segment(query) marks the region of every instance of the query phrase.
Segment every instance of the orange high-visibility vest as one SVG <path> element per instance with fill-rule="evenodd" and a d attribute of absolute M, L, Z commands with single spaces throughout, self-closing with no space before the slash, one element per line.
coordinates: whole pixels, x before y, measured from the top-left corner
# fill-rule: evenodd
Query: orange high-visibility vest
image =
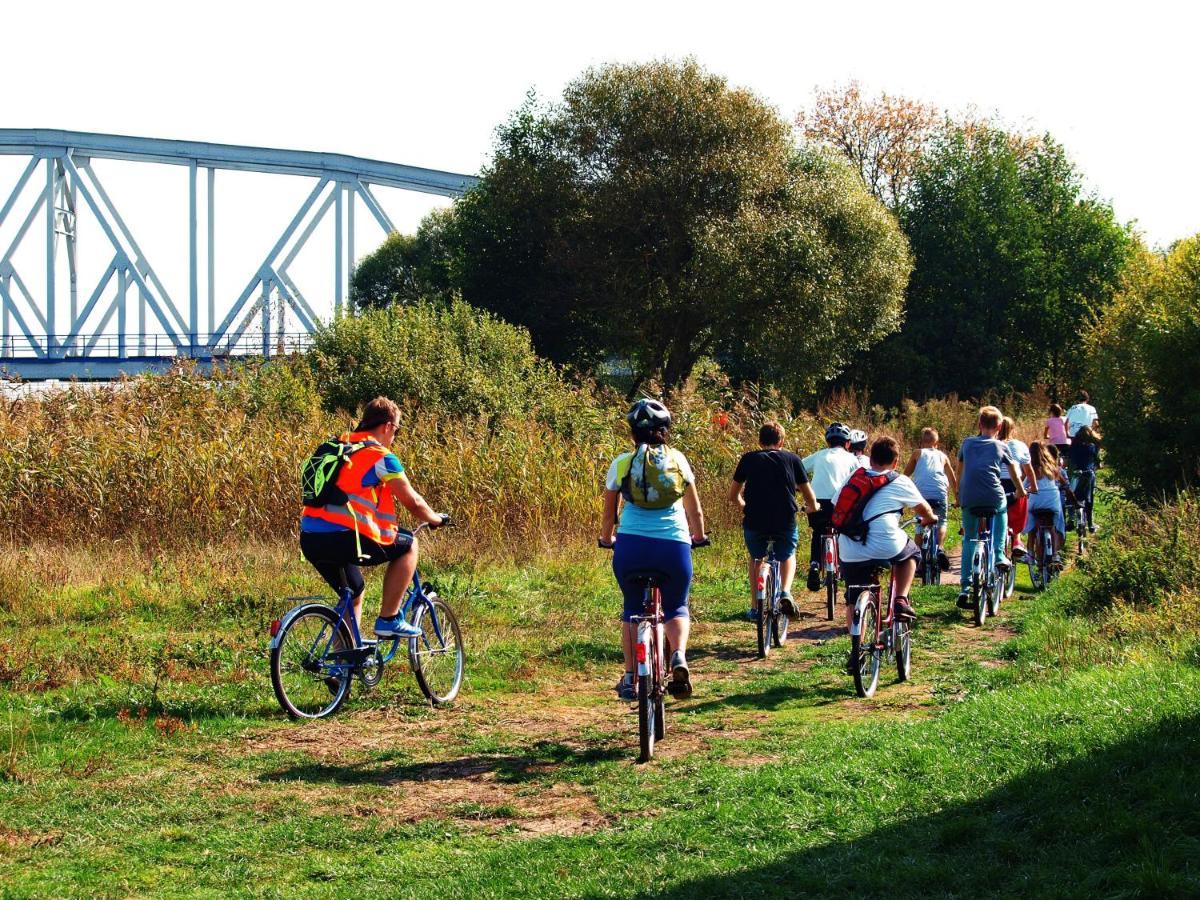
<path fill-rule="evenodd" d="M 394 543 L 398 535 L 398 522 L 395 512 L 394 498 L 387 482 L 365 487 L 362 480 L 389 451 L 365 432 L 342 434 L 340 441 L 352 443 L 366 441 L 366 446 L 351 455 L 339 470 L 335 484 L 349 497 L 346 504 L 304 508 L 303 515 L 322 520 L 353 530 L 383 546 Z"/>

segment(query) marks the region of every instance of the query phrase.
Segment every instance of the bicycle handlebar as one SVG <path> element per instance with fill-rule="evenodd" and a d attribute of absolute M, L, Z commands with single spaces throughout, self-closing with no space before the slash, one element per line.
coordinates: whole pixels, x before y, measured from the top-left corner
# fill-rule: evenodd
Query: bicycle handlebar
<path fill-rule="evenodd" d="M 702 541 L 691 540 L 691 545 L 692 549 L 697 549 L 711 545 L 711 541 L 706 534 Z M 607 544 L 597 538 L 597 546 L 602 549 L 612 551 L 615 546 L 615 540 L 611 543 Z"/>
<path fill-rule="evenodd" d="M 414 536 L 424 529 L 437 529 L 445 527 L 458 527 L 449 514 L 441 513 L 441 523 L 436 525 L 427 522 L 423 522 L 414 529 L 412 533 Z"/>

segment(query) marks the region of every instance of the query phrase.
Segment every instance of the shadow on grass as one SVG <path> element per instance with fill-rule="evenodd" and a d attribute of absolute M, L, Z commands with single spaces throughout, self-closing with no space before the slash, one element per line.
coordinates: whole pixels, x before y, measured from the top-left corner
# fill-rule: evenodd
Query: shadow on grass
<path fill-rule="evenodd" d="M 789 854 L 772 863 L 684 882 L 654 896 L 676 898 L 808 896 L 1115 896 L 1200 897 L 1200 782 L 1194 775 L 1200 758 L 1200 717 L 1170 720 L 1133 738 L 1050 769 L 1016 779 L 980 799 L 847 840 Z M 867 778 L 857 797 L 846 801 L 866 802 L 872 784 Z"/>
<path fill-rule="evenodd" d="M 447 781 L 476 779 L 486 775 L 494 775 L 496 781 L 513 784 L 534 781 L 562 767 L 586 766 L 622 758 L 628 755 L 627 749 L 620 747 L 578 748 L 559 743 L 541 742 L 530 747 L 525 754 L 480 754 L 447 761 L 393 765 L 372 760 L 342 765 L 334 765 L 317 763 L 296 765 L 262 774 L 260 780 L 266 782 L 284 782 L 299 781 L 348 785 L 394 785 L 409 782 Z"/>
<path fill-rule="evenodd" d="M 775 710 L 792 701 L 803 701 L 808 704 L 822 705 L 829 702 L 846 699 L 853 694 L 853 689 L 849 692 L 826 685 L 812 685 L 801 687 L 789 685 L 780 685 L 757 692 L 748 692 L 728 695 L 715 699 L 678 707 L 681 714 L 694 714 L 723 709 L 746 709 Z"/>

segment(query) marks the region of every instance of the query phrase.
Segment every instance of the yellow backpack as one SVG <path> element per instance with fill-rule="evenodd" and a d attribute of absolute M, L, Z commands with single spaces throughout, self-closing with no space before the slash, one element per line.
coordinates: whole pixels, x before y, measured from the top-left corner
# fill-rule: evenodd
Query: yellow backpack
<path fill-rule="evenodd" d="M 644 509 L 664 509 L 672 506 L 683 497 L 686 487 L 686 483 L 681 461 L 682 454 L 666 445 L 639 444 L 635 452 L 619 459 L 618 468 L 622 495 L 626 501 Z"/>

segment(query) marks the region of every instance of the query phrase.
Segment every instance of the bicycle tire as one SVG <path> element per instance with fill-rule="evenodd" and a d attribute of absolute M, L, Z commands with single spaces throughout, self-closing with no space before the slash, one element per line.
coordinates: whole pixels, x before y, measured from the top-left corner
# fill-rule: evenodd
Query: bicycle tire
<path fill-rule="evenodd" d="M 435 705 L 442 705 L 453 701 L 461 688 L 465 666 L 465 650 L 457 617 L 447 603 L 436 594 L 430 594 L 414 607 L 412 623 L 422 630 L 422 636 L 410 638 L 408 648 L 411 667 L 419 687 L 428 700 Z"/>
<path fill-rule="evenodd" d="M 664 739 L 665 733 L 665 698 L 663 692 L 658 692 L 653 704 L 655 741 L 658 742 Z"/>
<path fill-rule="evenodd" d="M 825 576 L 827 621 L 833 621 L 837 597 L 837 580 L 835 573 L 827 572 Z"/>
<path fill-rule="evenodd" d="M 769 567 L 763 578 L 764 588 L 759 599 L 759 614 L 756 621 L 757 643 L 757 651 L 759 659 L 765 659 L 769 655 L 772 641 L 771 630 L 772 608 L 775 588 L 773 575 Z"/>
<path fill-rule="evenodd" d="M 853 661 L 855 690 L 858 696 L 864 698 L 870 698 L 874 693 L 878 683 L 881 658 L 879 643 L 879 629 L 878 608 L 874 600 L 865 605 L 859 635 L 853 635 L 851 652 Z"/>
<path fill-rule="evenodd" d="M 653 693 L 650 675 L 639 675 L 638 680 L 638 721 L 640 754 L 639 761 L 644 763 L 649 761 L 653 755 L 655 743 L 655 735 L 653 703 Z"/>
<path fill-rule="evenodd" d="M 896 661 L 898 680 L 903 683 L 908 680 L 911 674 L 911 631 L 907 622 L 898 622 L 894 625 L 895 633 L 894 644 L 896 651 Z"/>
<path fill-rule="evenodd" d="M 773 622 L 772 633 L 775 647 L 781 648 L 787 643 L 790 620 L 789 616 L 781 610 L 773 617 Z"/>
<path fill-rule="evenodd" d="M 1013 538 L 1011 532 L 1006 536 L 1005 555 L 1009 561 L 1009 565 L 1005 571 L 1002 599 L 1010 599 L 1015 590 L 1016 574 L 1016 563 L 1013 557 Z"/>
<path fill-rule="evenodd" d="M 350 672 L 338 677 L 321 675 L 322 658 L 326 652 L 346 649 L 354 645 L 348 626 L 338 616 L 335 610 L 325 605 L 315 604 L 296 614 L 285 623 L 270 652 L 270 677 L 277 701 L 291 719 L 319 719 L 334 714 L 350 696 L 352 677 Z M 330 629 L 334 630 L 331 641 L 325 635 Z M 320 654 L 315 660 L 312 653 L 318 650 Z"/>
<path fill-rule="evenodd" d="M 1002 574 L 995 569 L 993 569 L 989 578 L 987 587 L 988 609 L 988 615 L 994 617 L 998 615 L 1007 581 L 1007 574 Z"/>

